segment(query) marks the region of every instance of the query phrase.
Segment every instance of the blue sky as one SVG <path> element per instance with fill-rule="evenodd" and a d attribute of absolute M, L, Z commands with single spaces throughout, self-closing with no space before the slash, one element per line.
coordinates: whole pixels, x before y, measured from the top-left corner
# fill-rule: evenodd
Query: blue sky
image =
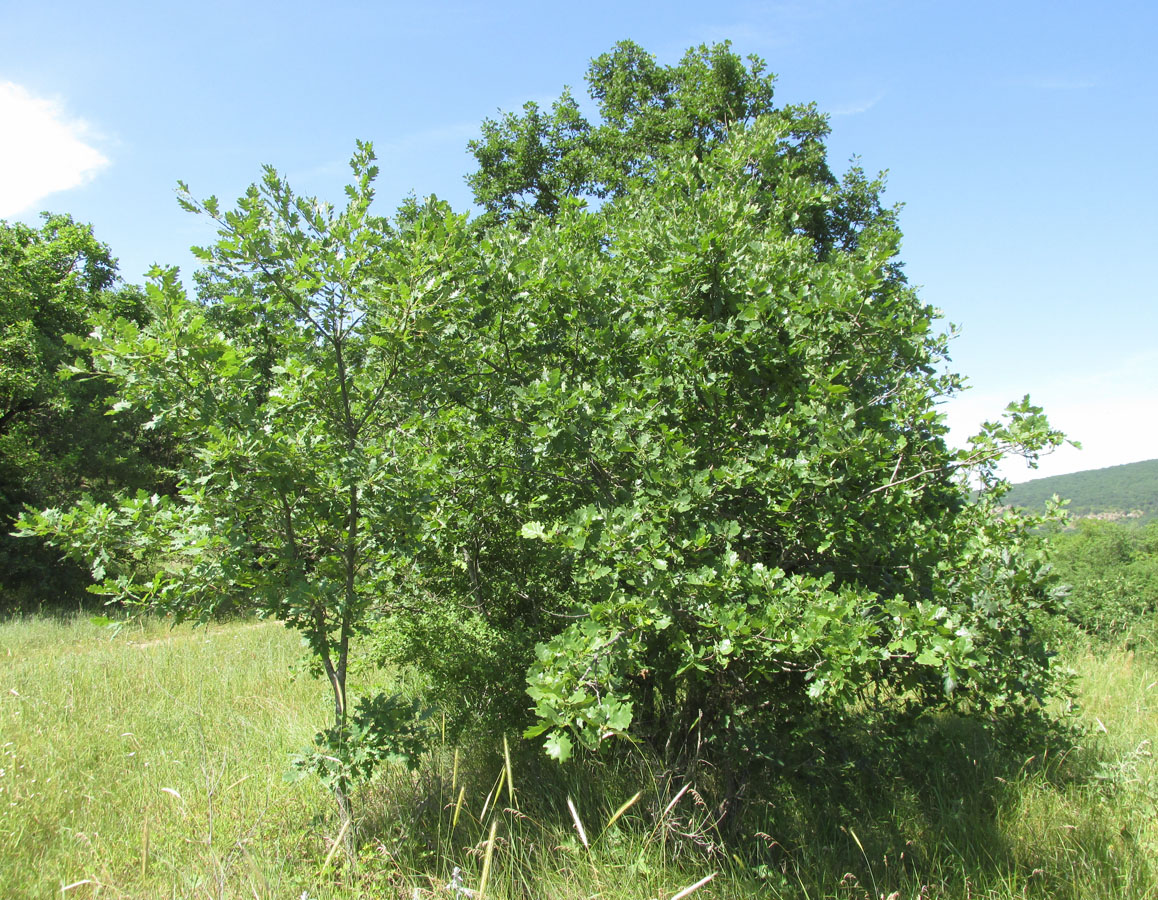
<path fill-rule="evenodd" d="M 548 103 L 566 83 L 582 94 L 587 60 L 628 37 L 669 63 L 694 44 L 730 39 L 738 52 L 758 54 L 778 76 L 779 102 L 814 101 L 831 116 L 830 157 L 838 170 L 856 153 L 868 171 L 889 170 L 888 200 L 904 203 L 902 255 L 912 282 L 963 331 L 953 347 L 953 365 L 974 387 L 945 410 L 959 439 L 1027 391 L 1085 450 L 1054 453 L 1036 473 L 1011 465 L 1007 474 L 1016 480 L 1158 457 L 1158 257 L 1153 234 L 1158 198 L 1158 52 L 1158 3 L 930 2 L 888 0 L 745 3 L 376 3 L 8 3 L 0 4 L 0 218 L 35 223 L 39 209 L 66 212 L 89 223 L 120 259 L 123 277 L 139 282 L 151 262 L 192 267 L 189 245 L 211 241 L 212 231 L 174 202 L 175 183 L 184 179 L 198 196 L 236 197 L 271 162 L 302 191 L 338 200 L 355 138 L 373 141 L 382 167 L 378 196 L 386 212 L 408 193 L 437 194 L 464 210 L 471 199 L 462 177 L 473 168 L 465 146 L 483 119 L 532 99 Z"/>

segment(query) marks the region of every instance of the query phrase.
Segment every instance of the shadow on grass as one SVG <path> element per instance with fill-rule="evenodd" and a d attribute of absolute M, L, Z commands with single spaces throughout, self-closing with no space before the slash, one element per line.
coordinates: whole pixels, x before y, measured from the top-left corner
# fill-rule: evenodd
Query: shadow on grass
<path fill-rule="evenodd" d="M 810 757 L 787 762 L 780 776 L 760 778 L 750 786 L 739 834 L 748 835 L 744 856 L 756 874 L 787 895 L 867 897 L 1006 897 L 1079 898 L 1134 895 L 1121 889 L 1124 882 L 1154 884 L 1152 865 L 1112 813 L 1114 786 L 1106 781 L 1100 760 L 1086 748 L 1078 730 L 1042 719 L 1001 726 L 951 714 L 925 717 L 882 741 L 879 735 L 854 725 L 829 735 Z"/>
<path fill-rule="evenodd" d="M 515 747 L 510 769 L 500 749 L 439 755 L 415 775 L 389 777 L 367 796 L 362 853 L 383 872 L 408 873 L 416 884 L 441 887 L 460 866 L 468 883 L 478 884 L 492 824 L 507 896 L 566 896 L 567 880 L 577 878 L 608 896 L 665 896 L 709 870 L 721 873 L 704 897 L 962 898 L 1003 897 L 1070 898 L 1144 896 L 1158 883 L 1146 849 L 1134 842 L 1117 787 L 1078 730 L 1042 720 L 1001 727 L 954 715 L 936 715 L 887 733 L 849 721 L 784 751 L 778 763 L 758 772 L 750 760 L 745 784 L 727 816 L 720 817 L 719 790 L 732 779 L 721 765 L 701 764 L 689 779 L 666 771 L 634 749 L 624 756 L 558 766 L 526 746 Z"/>

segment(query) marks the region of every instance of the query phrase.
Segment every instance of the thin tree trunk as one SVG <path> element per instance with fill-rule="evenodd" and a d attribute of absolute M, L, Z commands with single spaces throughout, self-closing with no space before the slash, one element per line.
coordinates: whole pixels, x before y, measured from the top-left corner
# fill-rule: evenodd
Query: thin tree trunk
<path fill-rule="evenodd" d="M 342 636 L 339 660 L 336 667 L 326 642 L 324 624 L 318 624 L 320 634 L 321 660 L 334 696 L 334 726 L 339 735 L 343 735 L 347 717 L 345 681 L 346 670 L 345 659 L 345 649 L 348 644 L 348 616 L 344 615 L 341 628 Z M 350 790 L 345 774 L 341 774 L 335 784 L 333 791 L 339 815 L 339 828 L 350 865 L 355 865 L 356 838 Z"/>

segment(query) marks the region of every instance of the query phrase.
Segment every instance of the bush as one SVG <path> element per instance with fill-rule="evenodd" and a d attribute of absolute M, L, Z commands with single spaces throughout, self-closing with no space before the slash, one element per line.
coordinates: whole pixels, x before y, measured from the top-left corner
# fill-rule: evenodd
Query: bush
<path fill-rule="evenodd" d="M 1075 530 L 1058 534 L 1052 538 L 1052 558 L 1058 579 L 1069 589 L 1065 610 L 1069 620 L 1086 633 L 1107 641 L 1116 641 L 1135 629 L 1148 630 L 1147 621 L 1158 612 L 1158 523 L 1150 523 L 1144 528 L 1132 527 L 1118 523 L 1083 519 Z"/>
<path fill-rule="evenodd" d="M 426 669 L 466 720 L 526 726 L 559 760 L 619 737 L 644 741 L 684 763 L 708 753 L 750 759 L 809 726 L 804 723 L 867 702 L 922 709 L 950 704 L 983 710 L 1032 708 L 1049 690 L 1049 662 L 1032 620 L 1051 605 L 1043 559 L 1026 535 L 1036 521 L 1001 512 L 994 464 L 1011 449 L 1031 454 L 1062 440 L 1028 399 L 1010 406 L 1005 424 L 990 423 L 966 451 L 948 448 L 938 404 L 960 387 L 956 376 L 942 372 L 947 337 L 902 275 L 896 213 L 880 203 L 881 183 L 854 169 L 838 180 L 827 167 L 824 118 L 811 107 L 774 107 L 771 79 L 721 46 L 692 50 L 677 67 L 662 67 L 636 46 L 624 43 L 592 64 L 589 79 L 603 122 L 587 123 L 566 95 L 547 115 L 534 106 L 484 126 L 473 183 L 486 213 L 463 292 L 472 298 L 471 360 L 438 422 L 442 464 L 406 598 L 382 626 L 391 658 Z M 534 708 L 528 722 L 519 687 L 526 676 Z M 969 476 L 986 486 L 978 503 L 970 503 Z"/>

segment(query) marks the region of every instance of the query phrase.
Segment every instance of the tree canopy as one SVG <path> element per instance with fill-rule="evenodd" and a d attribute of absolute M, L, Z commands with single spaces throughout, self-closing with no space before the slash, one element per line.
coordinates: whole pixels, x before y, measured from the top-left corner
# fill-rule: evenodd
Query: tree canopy
<path fill-rule="evenodd" d="M 484 120 L 481 138 L 469 143 L 480 168 L 466 178 L 489 219 L 506 219 L 527 213 L 554 214 L 564 198 L 588 195 L 601 198 L 622 196 L 632 178 L 645 177 L 658 161 L 693 156 L 700 159 L 724 141 L 732 128 L 752 123 L 759 117 L 774 117 L 792 125 L 789 129 L 800 143 L 823 139 L 828 127 L 813 107 L 777 109 L 772 102 L 774 80 L 757 57 L 741 60 L 726 43 L 690 49 L 677 66 L 663 66 L 634 42 L 624 41 L 592 61 L 587 74 L 590 97 L 597 103 L 602 122 L 593 124 L 585 118 L 570 91 L 566 89 L 546 113 L 533 100 L 524 105 L 522 114 L 508 113 L 499 120 Z"/>

